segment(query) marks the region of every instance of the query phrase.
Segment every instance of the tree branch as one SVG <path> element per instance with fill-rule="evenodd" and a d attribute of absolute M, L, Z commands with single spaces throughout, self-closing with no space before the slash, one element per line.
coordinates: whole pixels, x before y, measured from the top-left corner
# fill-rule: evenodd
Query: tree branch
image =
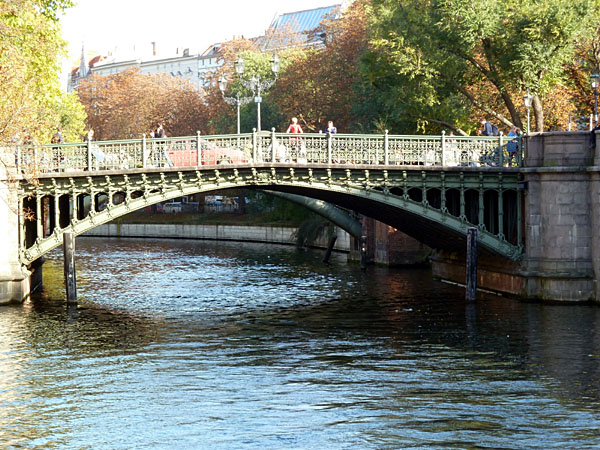
<path fill-rule="evenodd" d="M 452 124 L 448 122 L 440 120 L 430 118 L 426 118 L 422 117 L 419 119 L 426 121 L 439 124 L 447 127 L 451 129 L 457 133 L 463 136 L 469 136 L 466 132 Z"/>
<path fill-rule="evenodd" d="M 480 102 L 469 92 L 454 79 L 444 74 L 440 73 L 440 75 L 447 80 L 462 94 L 476 107 L 487 114 L 494 117 L 504 124 L 508 126 L 513 126 L 513 123 L 509 119 L 498 113 L 494 111 Z"/>

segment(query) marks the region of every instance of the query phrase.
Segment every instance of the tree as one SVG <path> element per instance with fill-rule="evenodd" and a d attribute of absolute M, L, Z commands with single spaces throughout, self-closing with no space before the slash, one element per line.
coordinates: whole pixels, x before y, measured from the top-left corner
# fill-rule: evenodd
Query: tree
<path fill-rule="evenodd" d="M 62 130 L 62 135 L 66 143 L 67 142 L 79 142 L 85 131 L 85 125 L 86 115 L 84 107 L 75 93 L 63 93 L 60 98 L 60 102 L 56 105 L 56 111 L 59 116 L 59 126 Z"/>
<path fill-rule="evenodd" d="M 106 76 L 93 75 L 81 81 L 78 90 L 78 95 L 87 112 L 87 125 L 95 131 L 98 140 L 139 138 L 145 133 L 147 134 L 159 124 L 163 123 L 167 134 L 172 136 L 195 135 L 197 131 L 207 132 L 207 109 L 202 92 L 197 90 L 189 81 L 166 74 L 143 74 L 136 68 Z"/>
<path fill-rule="evenodd" d="M 0 99 L 0 141 L 14 141 L 21 142 L 27 138 L 41 143 L 48 142 L 63 120 L 59 111 L 66 113 L 75 109 L 66 107 L 68 103 L 76 109 L 71 99 L 63 96 L 59 84 L 60 58 L 65 52 L 65 43 L 61 37 L 61 33 L 57 15 L 72 4 L 70 0 L 10 0 L 0 2 L 0 82 L 3 90 Z M 76 128 L 81 125 L 81 115 L 76 114 L 67 120 Z"/>
<path fill-rule="evenodd" d="M 355 105 L 361 104 L 368 99 L 355 89 L 361 77 L 357 67 L 361 55 L 366 47 L 366 27 L 367 19 L 364 0 L 356 0 L 338 20 L 327 19 L 312 33 L 325 39 L 323 48 L 315 47 L 300 49 L 293 49 L 283 54 L 286 63 L 282 65 L 282 73 L 272 93 L 273 97 L 286 120 L 293 116 L 297 116 L 306 130 L 315 131 L 325 128 L 327 120 L 334 120 L 340 130 L 360 129 L 361 118 L 354 115 Z"/>
<path fill-rule="evenodd" d="M 565 78 L 564 65 L 573 58 L 576 42 L 591 38 L 593 28 L 598 21 L 599 0 L 541 0 L 524 3 L 516 0 L 410 0 L 399 2 L 392 0 L 374 0 L 368 5 L 371 52 L 364 60 L 363 69 L 371 90 L 375 90 L 390 102 L 396 101 L 400 106 L 404 119 L 412 118 L 415 124 L 448 126 L 459 130 L 465 118 L 477 114 L 492 117 L 502 124 L 522 128 L 522 94 L 529 89 L 534 96 L 533 105 L 537 130 L 544 129 L 544 100 L 560 81 Z"/>
<path fill-rule="evenodd" d="M 228 80 L 225 96 L 234 97 L 237 93 L 242 97 L 254 97 L 254 93 L 243 86 L 238 75 L 235 70 L 234 63 L 241 56 L 245 62 L 245 68 L 241 78 L 249 81 L 253 76 L 258 75 L 264 80 L 273 78 L 270 61 L 273 56 L 267 53 L 262 53 L 256 43 L 247 39 L 241 38 L 224 43 L 221 48 L 221 55 L 222 65 L 209 79 L 206 102 L 209 106 L 209 126 L 213 133 L 228 133 L 235 132 L 236 108 L 226 103 L 218 85 L 218 80 L 223 76 Z M 270 90 L 262 93 L 263 100 L 261 104 L 262 122 L 262 128 L 267 130 L 273 127 L 281 127 L 282 119 Z M 241 132 L 249 132 L 256 127 L 256 104 L 252 102 L 241 108 Z M 278 42 L 285 37 L 279 32 L 276 36 Z M 282 57 L 282 71 L 287 63 Z"/>
<path fill-rule="evenodd" d="M 579 41 L 577 45 L 575 56 L 566 66 L 568 77 L 568 85 L 573 98 L 571 112 L 577 119 L 581 119 L 585 118 L 580 125 L 587 126 L 587 119 L 589 115 L 594 109 L 594 99 L 590 84 L 590 76 L 591 74 L 600 72 L 600 27 L 598 25 L 592 39 Z"/>

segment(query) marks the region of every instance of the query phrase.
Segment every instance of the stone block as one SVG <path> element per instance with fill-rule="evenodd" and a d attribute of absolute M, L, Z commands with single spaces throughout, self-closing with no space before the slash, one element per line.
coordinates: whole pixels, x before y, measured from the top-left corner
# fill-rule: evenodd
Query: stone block
<path fill-rule="evenodd" d="M 585 255 L 581 256 L 583 257 L 577 259 L 576 264 L 576 270 L 581 273 L 592 273 L 594 268 L 594 264 L 590 257 L 590 259 L 586 259 Z M 590 255 L 591 257 L 591 251 L 590 253 L 589 251 Z"/>
<path fill-rule="evenodd" d="M 564 301 L 579 302 L 592 300 L 594 297 L 594 283 L 592 279 L 557 279 L 548 278 L 540 280 L 540 293 L 539 297 L 542 299 Z"/>

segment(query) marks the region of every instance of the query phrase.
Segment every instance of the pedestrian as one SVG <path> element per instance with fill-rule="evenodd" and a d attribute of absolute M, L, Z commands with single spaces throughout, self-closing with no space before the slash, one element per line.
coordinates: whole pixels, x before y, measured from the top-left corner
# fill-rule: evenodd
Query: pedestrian
<path fill-rule="evenodd" d="M 163 156 L 160 158 L 164 160 L 158 164 L 171 167 L 175 166 L 174 165 L 169 154 L 170 150 L 170 145 L 168 141 L 167 142 L 157 143 L 161 150 L 159 154 Z M 167 136 L 162 123 L 160 123 L 157 128 L 154 134 L 154 138 L 163 139 L 167 138 Z"/>
<path fill-rule="evenodd" d="M 97 144 L 93 143 L 94 139 L 94 130 L 90 128 L 86 136 L 86 140 L 89 144 L 90 151 L 93 156 L 95 160 L 95 170 L 99 170 L 100 166 L 104 163 L 106 155 L 104 153 Z"/>
<path fill-rule="evenodd" d="M 517 153 L 518 149 L 518 139 L 510 139 L 515 138 L 519 136 L 519 132 L 514 124 L 508 134 L 509 141 L 506 146 L 509 159 L 508 164 L 509 166 L 513 166 L 512 165 L 513 158 L 516 158 Z"/>
<path fill-rule="evenodd" d="M 596 135 L 599 130 L 600 132 L 600 122 L 595 124 L 597 125 L 591 130 L 589 138 L 589 148 L 593 150 L 594 149 L 596 148 Z"/>
<path fill-rule="evenodd" d="M 155 137 L 158 138 L 165 138 L 167 137 L 162 123 L 160 124 L 159 124 L 155 132 Z"/>
<path fill-rule="evenodd" d="M 303 132 L 302 127 L 298 124 L 298 120 L 295 116 L 291 119 L 291 123 L 288 128 L 286 132 L 287 133 L 298 134 L 302 134 Z"/>
<path fill-rule="evenodd" d="M 56 133 L 52 136 L 51 141 L 52 144 L 63 144 L 64 142 L 64 140 L 62 136 L 61 128 L 58 128 Z"/>
<path fill-rule="evenodd" d="M 325 131 L 325 133 L 327 136 L 338 133 L 337 132 L 337 128 L 334 125 L 332 120 L 328 121 L 328 125 Z"/>
<path fill-rule="evenodd" d="M 303 145 L 301 139 L 297 137 L 290 137 L 291 160 L 292 159 L 298 161 L 304 158 L 304 153 L 306 153 L 301 150 Z M 296 134 L 303 134 L 303 131 L 301 127 L 298 123 L 298 119 L 294 116 L 291 120 L 291 123 L 285 133 Z"/>
<path fill-rule="evenodd" d="M 498 134 L 498 129 L 492 123 L 488 121 L 485 118 L 481 120 L 482 129 L 479 130 L 479 133 L 484 136 L 497 136 Z"/>

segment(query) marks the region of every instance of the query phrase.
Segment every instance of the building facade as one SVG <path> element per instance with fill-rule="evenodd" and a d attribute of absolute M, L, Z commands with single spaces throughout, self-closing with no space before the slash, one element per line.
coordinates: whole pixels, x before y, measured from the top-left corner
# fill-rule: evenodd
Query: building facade
<path fill-rule="evenodd" d="M 80 67 L 73 69 L 68 80 L 67 87 L 68 92 L 76 90 L 80 80 L 91 74 L 104 75 L 111 75 L 132 68 L 138 68 L 143 74 L 164 73 L 189 80 L 197 89 L 201 89 L 209 84 L 210 74 L 215 72 L 223 63 L 220 53 L 220 44 L 213 44 L 200 54 L 190 54 L 189 49 L 178 49 L 175 55 L 170 57 L 160 57 L 156 51 L 156 42 L 152 42 L 152 55 L 145 58 L 137 57 L 123 58 L 116 55 L 105 57 L 98 56 L 87 62 L 83 47 Z M 263 52 L 278 50 L 290 46 L 307 46 L 322 45 L 324 36 L 310 33 L 320 25 L 324 19 L 336 19 L 344 9 L 347 2 L 336 4 L 330 6 L 276 15 L 272 21 L 265 35 L 252 39 Z"/>
<path fill-rule="evenodd" d="M 203 53 L 190 55 L 188 49 L 178 52 L 174 57 L 162 58 L 156 56 L 146 59 L 134 59 L 126 60 L 106 59 L 92 68 L 91 73 L 99 75 L 109 75 L 117 73 L 130 68 L 139 68 L 143 74 L 165 73 L 184 78 L 188 80 L 198 89 L 206 86 L 209 73 L 216 71 L 222 64 L 220 58 L 219 45 L 215 44 L 210 47 Z"/>

